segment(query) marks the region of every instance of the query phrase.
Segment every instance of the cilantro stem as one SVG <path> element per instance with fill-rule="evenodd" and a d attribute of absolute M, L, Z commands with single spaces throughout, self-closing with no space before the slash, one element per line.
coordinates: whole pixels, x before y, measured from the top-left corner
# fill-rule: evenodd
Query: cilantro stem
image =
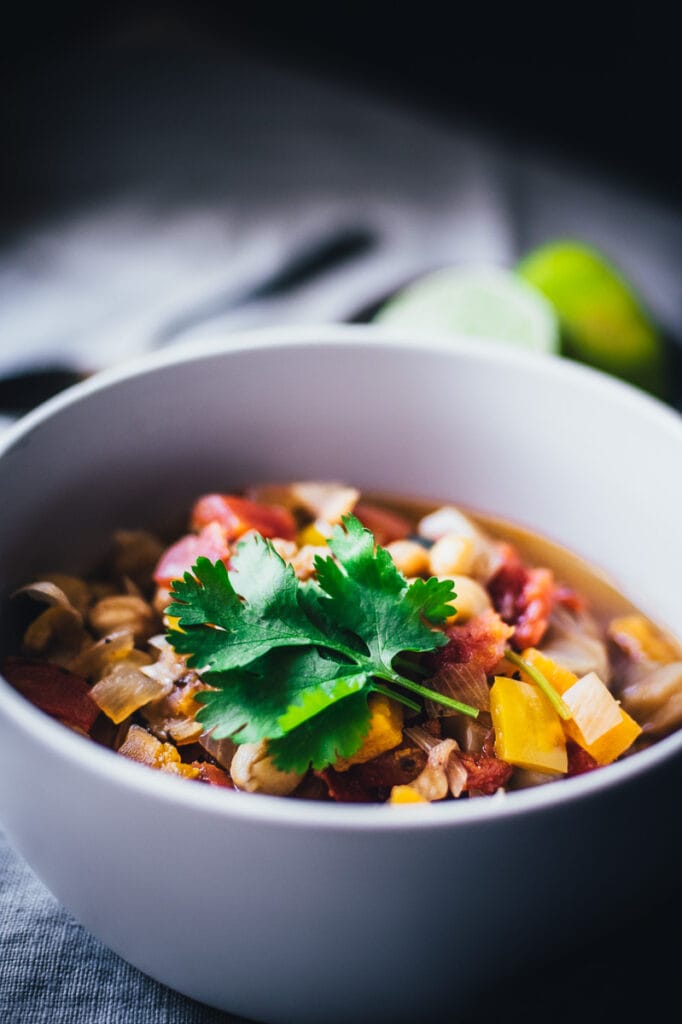
<path fill-rule="evenodd" d="M 396 693 L 395 691 L 378 683 L 375 683 L 371 685 L 373 690 L 401 703 L 416 712 L 420 712 L 422 710 L 421 706 L 404 695 Z"/>
<path fill-rule="evenodd" d="M 446 696 L 403 677 L 394 672 L 381 673 L 375 669 L 372 674 L 391 682 L 396 685 L 409 690 L 427 699 L 473 718 L 477 718 L 479 714 L 479 709 L 473 707 Z"/>
<path fill-rule="evenodd" d="M 400 669 L 412 672 L 417 675 L 421 675 L 425 678 L 431 674 L 427 668 L 399 654 L 394 660 L 394 662 Z"/>
<path fill-rule="evenodd" d="M 572 719 L 572 713 L 559 694 L 542 672 L 511 649 L 507 648 L 505 652 L 505 658 L 520 669 L 533 680 L 545 695 L 560 717 L 565 720 Z"/>

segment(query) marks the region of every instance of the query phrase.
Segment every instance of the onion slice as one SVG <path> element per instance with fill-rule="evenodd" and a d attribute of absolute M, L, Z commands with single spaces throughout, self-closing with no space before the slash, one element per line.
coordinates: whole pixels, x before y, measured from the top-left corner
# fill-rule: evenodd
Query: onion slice
<path fill-rule="evenodd" d="M 410 787 L 426 800 L 433 801 L 444 799 L 449 793 L 455 798 L 460 797 L 466 785 L 467 779 L 467 771 L 459 756 L 460 749 L 455 739 L 438 740 L 421 727 L 406 728 L 405 733 L 419 746 L 426 750 L 428 754 L 427 764 L 420 774 L 410 783 Z"/>
<path fill-rule="evenodd" d="M 35 581 L 19 588 L 12 593 L 12 597 L 24 595 L 51 606 L 57 606 L 72 614 L 79 623 L 83 621 L 83 617 L 80 611 L 73 605 L 65 592 L 53 582 L 47 581 Z"/>
<path fill-rule="evenodd" d="M 598 627 L 593 617 L 587 612 L 573 612 L 561 606 L 555 606 L 550 618 L 548 631 L 540 648 L 545 656 L 578 676 L 583 676 L 593 671 L 607 682 L 612 675 L 606 646 L 599 638 Z"/>
<path fill-rule="evenodd" d="M 229 770 L 234 754 L 237 750 L 237 746 L 232 740 L 228 738 L 217 740 L 212 738 L 210 733 L 204 732 L 199 738 L 198 742 L 217 763 Z"/>
<path fill-rule="evenodd" d="M 71 671 L 90 679 L 99 679 L 114 662 L 125 657 L 132 652 L 134 645 L 134 635 L 131 629 L 123 628 L 106 635 L 83 650 L 68 666 Z"/>
<path fill-rule="evenodd" d="M 90 697 L 114 724 L 119 724 L 143 706 L 153 701 L 159 700 L 171 691 L 173 684 L 151 679 L 135 666 L 122 662 L 113 666 L 90 690 Z"/>
<path fill-rule="evenodd" d="M 486 673 L 480 665 L 473 661 L 445 664 L 429 681 L 429 687 L 448 697 L 486 712 L 490 710 L 490 696 Z M 427 713 L 432 717 L 452 715 L 456 713 L 441 705 L 428 701 L 426 707 Z"/>

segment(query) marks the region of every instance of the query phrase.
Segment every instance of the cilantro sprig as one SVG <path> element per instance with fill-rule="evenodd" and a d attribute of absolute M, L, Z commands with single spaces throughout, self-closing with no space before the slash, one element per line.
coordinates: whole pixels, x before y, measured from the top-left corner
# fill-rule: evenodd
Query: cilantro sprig
<path fill-rule="evenodd" d="M 283 770 L 304 772 L 310 766 L 320 769 L 357 751 L 368 731 L 371 717 L 366 698 L 373 691 L 385 692 L 415 710 L 420 708 L 405 691 L 476 718 L 478 710 L 428 688 L 396 670 L 406 652 L 425 653 L 448 643 L 445 633 L 437 627 L 453 612 L 451 602 L 455 597 L 452 582 L 433 578 L 408 583 L 391 558 L 356 517 L 346 516 L 328 541 L 330 555 L 315 559 L 316 579 L 302 583 L 269 542 L 254 534 L 239 545 L 228 572 L 224 564 L 200 558 L 182 580 L 175 580 L 166 614 L 177 621 L 166 635 L 171 644 L 211 687 L 196 697 L 203 706 L 196 717 L 216 739 L 229 737 L 239 744 L 266 739 L 276 765 Z"/>

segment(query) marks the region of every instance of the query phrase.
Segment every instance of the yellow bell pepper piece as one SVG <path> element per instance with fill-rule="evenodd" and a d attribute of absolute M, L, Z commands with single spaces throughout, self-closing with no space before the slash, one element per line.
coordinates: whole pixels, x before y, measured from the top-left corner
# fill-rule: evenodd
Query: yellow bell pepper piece
<path fill-rule="evenodd" d="M 679 648 L 660 631 L 654 628 L 650 622 L 641 615 L 633 614 L 615 618 L 610 622 L 608 630 L 610 636 L 635 655 L 666 664 L 680 657 Z"/>
<path fill-rule="evenodd" d="M 421 803 L 429 803 L 426 799 L 410 785 L 396 785 L 392 787 L 389 799 L 389 803 L 393 805 Z"/>
<path fill-rule="evenodd" d="M 572 713 L 572 719 L 565 723 L 566 732 L 601 765 L 609 764 L 629 748 L 642 731 L 641 727 L 624 711 L 597 674 L 592 671 L 576 681 L 562 696 Z"/>
<path fill-rule="evenodd" d="M 578 680 L 578 676 L 559 665 L 536 648 L 526 648 L 520 656 L 542 673 L 553 688 L 561 695 Z M 528 677 L 524 676 L 528 682 L 533 682 Z"/>
<path fill-rule="evenodd" d="M 328 538 L 332 536 L 332 529 L 331 525 L 321 520 L 317 520 L 305 526 L 297 535 L 297 542 L 300 547 L 307 546 L 315 546 L 313 547 L 325 546 Z"/>
<path fill-rule="evenodd" d="M 497 755 L 503 761 L 522 768 L 556 774 L 564 774 L 568 767 L 565 738 L 561 720 L 545 696 L 535 685 L 506 677 L 497 676 L 490 691 L 490 708 L 495 734 L 495 747 Z"/>
<path fill-rule="evenodd" d="M 344 771 L 356 764 L 364 763 L 399 745 L 402 740 L 402 732 L 403 720 L 401 705 L 382 694 L 374 693 L 367 699 L 371 714 L 369 731 L 359 749 L 350 758 L 340 758 L 335 762 L 334 767 L 337 771 Z"/>

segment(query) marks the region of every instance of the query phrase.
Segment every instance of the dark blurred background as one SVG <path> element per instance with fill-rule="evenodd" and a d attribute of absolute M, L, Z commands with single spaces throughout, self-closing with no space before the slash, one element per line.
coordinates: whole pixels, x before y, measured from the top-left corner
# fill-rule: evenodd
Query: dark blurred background
<path fill-rule="evenodd" d="M 597 5 L 547 12 L 527 5 L 514 11 L 423 2 L 411 7 L 385 4 L 347 5 L 191 2 L 94 4 L 68 0 L 59 4 L 40 6 L 14 4 L 3 11 L 3 176 L 10 189 L 3 194 L 2 215 L 5 223 L 17 213 L 15 203 L 37 200 L 21 182 L 15 162 L 27 140 L 49 122 L 66 120 L 69 115 L 46 79 L 46 68 L 56 59 L 71 67 L 89 51 L 114 48 L 122 55 L 127 49 L 230 48 L 323 75 L 434 115 L 455 127 L 466 125 L 541 154 L 553 154 L 604 172 L 615 180 L 650 192 L 678 206 L 682 204 L 682 179 L 676 161 L 679 75 L 668 49 L 667 19 L 652 8 L 635 11 L 624 4 L 613 18 Z M 39 110 L 23 106 L 27 78 L 35 89 L 46 90 Z"/>

